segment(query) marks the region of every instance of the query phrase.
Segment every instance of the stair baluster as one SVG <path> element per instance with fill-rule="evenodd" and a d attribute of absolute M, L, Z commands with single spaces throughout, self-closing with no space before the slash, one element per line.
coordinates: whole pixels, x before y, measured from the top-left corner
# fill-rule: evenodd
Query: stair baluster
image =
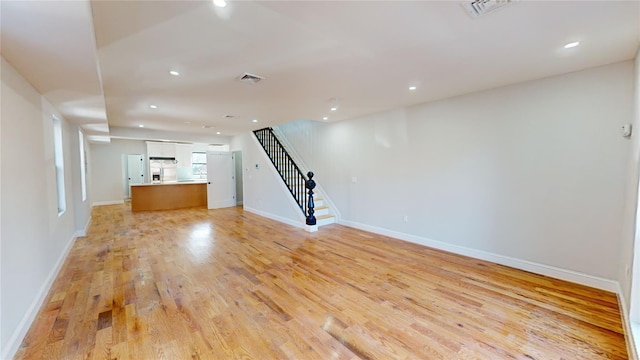
<path fill-rule="evenodd" d="M 314 226 L 316 223 L 313 207 L 314 205 L 312 196 L 306 202 L 306 190 L 308 185 L 313 185 L 309 190 L 310 196 L 314 195 L 312 189 L 315 188 L 315 181 L 308 179 L 295 163 L 275 134 L 272 128 L 263 128 L 265 129 L 255 130 L 254 134 L 267 154 L 283 180 L 287 186 L 291 194 L 307 219 L 307 224 L 312 221 Z M 313 176 L 313 172 L 309 172 L 310 175 Z"/>

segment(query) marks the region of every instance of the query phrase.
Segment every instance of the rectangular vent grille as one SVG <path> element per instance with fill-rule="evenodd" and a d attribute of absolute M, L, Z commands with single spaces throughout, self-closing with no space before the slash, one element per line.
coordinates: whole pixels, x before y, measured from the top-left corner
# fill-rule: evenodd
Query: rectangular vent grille
<path fill-rule="evenodd" d="M 476 0 L 469 3 L 463 3 L 462 5 L 471 16 L 475 18 L 480 17 L 498 9 L 510 4 L 515 0 Z"/>
<path fill-rule="evenodd" d="M 251 84 L 255 84 L 264 79 L 263 77 L 256 75 L 248 73 L 243 73 L 237 78 L 239 81 Z"/>

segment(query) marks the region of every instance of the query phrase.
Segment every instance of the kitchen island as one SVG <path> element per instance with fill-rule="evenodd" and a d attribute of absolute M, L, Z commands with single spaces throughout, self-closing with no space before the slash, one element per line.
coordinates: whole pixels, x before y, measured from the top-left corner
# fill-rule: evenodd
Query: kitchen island
<path fill-rule="evenodd" d="M 207 207 L 207 187 L 206 180 L 194 180 L 192 181 L 178 181 L 157 183 L 137 184 L 131 184 L 131 208 L 133 212 L 140 211 L 181 209 L 195 207 Z"/>

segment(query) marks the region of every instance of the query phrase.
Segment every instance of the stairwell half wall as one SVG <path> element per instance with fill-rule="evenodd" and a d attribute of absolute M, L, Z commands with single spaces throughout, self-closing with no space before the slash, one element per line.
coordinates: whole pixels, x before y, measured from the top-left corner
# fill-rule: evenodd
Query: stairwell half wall
<path fill-rule="evenodd" d="M 245 210 L 294 226 L 302 228 L 305 223 L 305 218 L 280 177 L 252 132 L 232 137 L 230 147 L 232 151 L 243 150 L 243 206 Z"/>

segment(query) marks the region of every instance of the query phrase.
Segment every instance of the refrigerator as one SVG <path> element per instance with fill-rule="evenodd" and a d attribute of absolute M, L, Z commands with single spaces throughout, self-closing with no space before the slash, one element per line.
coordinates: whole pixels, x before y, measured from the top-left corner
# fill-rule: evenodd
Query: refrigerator
<path fill-rule="evenodd" d="M 177 181 L 177 166 L 176 162 L 175 157 L 149 157 L 150 165 L 150 176 L 152 183 L 175 182 Z"/>

